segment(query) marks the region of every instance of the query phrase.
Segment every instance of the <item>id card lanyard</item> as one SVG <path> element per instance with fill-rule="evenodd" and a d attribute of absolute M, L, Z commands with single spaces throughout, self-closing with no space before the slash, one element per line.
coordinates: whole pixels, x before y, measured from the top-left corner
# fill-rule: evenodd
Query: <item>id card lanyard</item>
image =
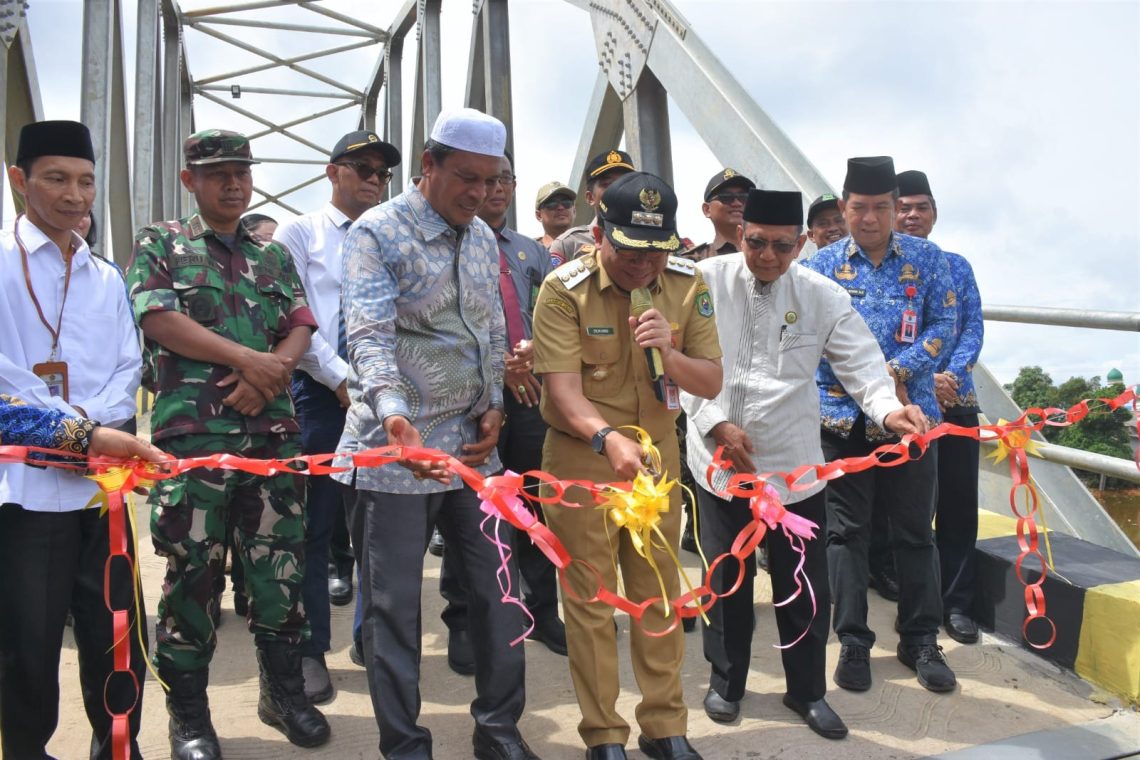
<path fill-rule="evenodd" d="M 916 341 L 917 333 L 917 313 L 913 307 L 913 300 L 917 292 L 916 288 L 912 285 L 908 285 L 905 291 L 908 299 L 907 305 L 902 314 L 902 317 L 899 336 L 899 341 L 912 344 Z"/>
<path fill-rule="evenodd" d="M 41 322 L 48 331 L 52 339 L 51 350 L 47 361 L 33 366 L 32 371 L 44 380 L 53 396 L 61 396 L 67 402 L 67 364 L 58 360 L 62 319 L 69 290 L 75 248 L 73 241 L 65 258 L 66 266 L 63 293 L 54 329 L 44 313 L 35 291 L 31 278 L 28 252 L 18 233 L 19 217 L 14 226 L 14 236 L 21 255 L 21 262 L 27 290 Z"/>

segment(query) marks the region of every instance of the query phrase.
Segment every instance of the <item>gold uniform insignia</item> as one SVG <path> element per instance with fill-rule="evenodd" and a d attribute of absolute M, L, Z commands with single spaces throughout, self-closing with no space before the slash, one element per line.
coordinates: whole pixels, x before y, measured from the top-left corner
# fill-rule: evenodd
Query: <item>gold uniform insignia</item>
<path fill-rule="evenodd" d="M 942 339 L 937 338 L 923 340 L 923 349 L 932 357 L 937 357 L 940 353 L 942 345 Z"/>
<path fill-rule="evenodd" d="M 607 155 L 606 162 L 608 164 L 614 164 L 621 163 L 622 159 L 620 155 L 617 151 L 612 151 Z"/>
<path fill-rule="evenodd" d="M 956 305 L 957 301 L 956 293 L 952 290 L 948 290 L 944 299 L 943 306 L 946 307 L 952 307 Z"/>
<path fill-rule="evenodd" d="M 832 397 L 839 398 L 843 397 L 847 395 L 844 389 L 841 385 L 833 385 L 828 387 L 827 392 L 828 396 Z"/>
<path fill-rule="evenodd" d="M 545 304 L 569 317 L 573 318 L 577 316 L 577 312 L 573 305 L 563 299 L 556 297 L 552 297 L 545 300 Z"/>
<path fill-rule="evenodd" d="M 517 255 L 518 255 L 519 260 L 525 261 L 527 257 L 526 258 L 526 253 L 522 251 L 519 251 Z"/>
<path fill-rule="evenodd" d="M 901 282 L 913 281 L 916 282 L 920 279 L 918 272 L 913 265 L 906 263 L 903 267 L 900 275 L 898 279 Z"/>
<path fill-rule="evenodd" d="M 736 172 L 733 169 L 729 168 L 724 170 L 723 177 L 726 180 L 736 176 Z"/>
<path fill-rule="evenodd" d="M 661 201 L 660 193 L 656 189 L 648 188 L 643 188 L 640 192 L 638 198 L 644 210 L 651 213 L 656 211 Z"/>
<path fill-rule="evenodd" d="M 856 278 L 857 274 L 856 272 L 849 262 L 844 262 L 840 267 L 834 270 L 834 275 L 837 280 L 846 281 L 852 280 Z"/>

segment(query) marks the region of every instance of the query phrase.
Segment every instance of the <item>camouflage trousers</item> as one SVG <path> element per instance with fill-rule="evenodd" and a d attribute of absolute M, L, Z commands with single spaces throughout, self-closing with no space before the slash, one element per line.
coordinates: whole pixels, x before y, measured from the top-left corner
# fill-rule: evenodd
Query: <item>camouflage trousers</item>
<path fill-rule="evenodd" d="M 231 470 L 199 468 L 173 478 L 157 482 L 150 495 L 152 540 L 157 554 L 167 559 L 167 568 L 157 612 L 155 665 L 183 672 L 208 667 L 217 642 L 211 613 L 215 603 L 214 580 L 224 572 L 224 542 L 227 526 L 234 526 L 231 541 L 233 562 L 242 562 L 249 599 L 248 627 L 258 641 L 288 641 L 296 644 L 310 637 L 309 625 L 303 607 L 301 587 L 304 567 L 304 476 L 290 473 L 264 477 Z M 300 441 L 296 435 L 185 435 L 162 440 L 161 447 L 179 459 L 227 452 L 256 459 L 291 457 L 301 453 Z"/>

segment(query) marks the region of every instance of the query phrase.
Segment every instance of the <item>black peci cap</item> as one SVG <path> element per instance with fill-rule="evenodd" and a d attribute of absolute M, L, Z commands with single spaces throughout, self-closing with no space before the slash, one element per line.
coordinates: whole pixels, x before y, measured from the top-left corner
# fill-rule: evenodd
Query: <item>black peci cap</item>
<path fill-rule="evenodd" d="M 926 195 L 933 198 L 928 179 L 926 174 L 920 171 L 914 170 L 909 170 L 897 174 L 897 183 L 900 197 L 919 195 Z"/>
<path fill-rule="evenodd" d="M 892 192 L 897 189 L 897 182 L 892 158 L 888 156 L 878 156 L 874 157 L 857 157 L 848 159 L 847 172 L 844 184 L 844 191 L 865 195 L 877 195 Z"/>
<path fill-rule="evenodd" d="M 743 213 L 743 222 L 757 224 L 799 226 L 803 224 L 802 194 L 798 191 L 774 191 L 751 189 Z"/>
<path fill-rule="evenodd" d="M 599 214 L 605 233 L 616 249 L 678 252 L 682 242 L 676 233 L 677 197 L 669 184 L 656 175 L 643 172 L 632 172 L 621 177 L 608 188 L 598 206 Z"/>
<path fill-rule="evenodd" d="M 78 122 L 61 120 L 62 121 L 43 121 L 26 124 L 21 128 L 15 164 L 20 164 L 44 156 L 57 156 L 81 158 L 94 162 L 95 156 L 89 130 L 86 126 Z"/>

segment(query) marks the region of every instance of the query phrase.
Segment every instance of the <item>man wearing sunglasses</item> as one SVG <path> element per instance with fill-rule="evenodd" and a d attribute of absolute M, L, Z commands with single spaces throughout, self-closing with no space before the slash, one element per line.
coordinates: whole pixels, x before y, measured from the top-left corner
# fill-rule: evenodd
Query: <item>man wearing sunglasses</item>
<path fill-rule="evenodd" d="M 596 216 L 590 223 L 571 227 L 554 241 L 550 247 L 551 260 L 555 267 L 586 254 L 596 252 L 592 231 L 593 227 L 600 224 L 597 214 L 602 196 L 606 189 L 622 176 L 636 170 L 629 153 L 618 150 L 611 150 L 594 156 L 586 167 L 586 201 L 594 209 Z"/>
<path fill-rule="evenodd" d="M 535 212 L 536 219 L 542 224 L 544 234 L 536 239 L 543 247 L 548 249 L 558 237 L 569 229 L 573 222 L 574 206 L 577 195 L 575 191 L 558 181 L 552 181 L 541 187 L 537 194 Z"/>
<path fill-rule="evenodd" d="M 702 211 L 714 226 L 714 239 L 710 242 L 687 251 L 682 255 L 695 261 L 699 261 L 710 257 L 738 251 L 738 231 L 742 221 L 742 214 L 749 190 L 755 187 L 755 182 L 731 168 L 726 168 L 711 177 L 706 186 Z"/>
<path fill-rule="evenodd" d="M 333 148 L 325 173 L 331 185 L 331 200 L 322 208 L 286 223 L 276 231 L 274 238 L 289 249 L 319 326 L 292 379 L 292 387 L 304 454 L 334 452 L 341 436 L 349 403 L 347 389 L 348 368 L 340 305 L 342 270 L 341 246 L 349 227 L 361 214 L 379 203 L 401 157 L 398 150 L 367 129 L 344 134 Z M 351 602 L 353 558 L 349 544 L 341 487 L 327 475 L 308 478 L 306 544 L 307 561 L 302 594 L 313 634 L 302 648 L 306 695 L 317 705 L 331 700 L 335 694 L 323 654 L 331 648 L 330 604 L 345 605 Z"/>

